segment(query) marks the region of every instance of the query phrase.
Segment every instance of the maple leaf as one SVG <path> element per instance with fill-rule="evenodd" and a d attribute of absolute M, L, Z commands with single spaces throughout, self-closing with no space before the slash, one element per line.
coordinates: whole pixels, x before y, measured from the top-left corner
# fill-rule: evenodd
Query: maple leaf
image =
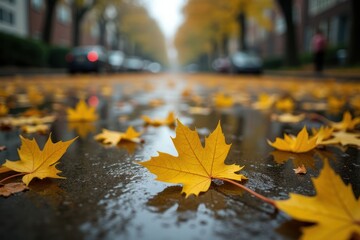
<path fill-rule="evenodd" d="M 324 161 L 324 166 L 318 178 L 312 180 L 317 193 L 315 196 L 306 196 L 290 193 L 290 198 L 287 200 L 282 200 L 276 201 L 276 205 L 278 208 L 297 220 L 316 223 L 316 225 L 304 228 L 303 231 L 302 239 L 338 239 L 336 240 L 349 239 L 355 233 L 360 234 L 360 199 L 356 200 L 351 188 L 351 185 L 345 185 L 339 176 L 332 170 L 327 161 Z"/>
<path fill-rule="evenodd" d="M 171 126 L 175 124 L 175 116 L 173 112 L 169 112 L 168 116 L 164 119 L 152 119 L 145 115 L 141 117 L 145 123 L 145 125 L 159 126 L 163 125 L 167 125 Z"/>
<path fill-rule="evenodd" d="M 359 124 L 360 124 L 360 117 L 352 118 L 351 113 L 347 111 L 343 114 L 343 118 L 341 122 L 330 122 L 330 124 L 334 129 L 339 130 L 347 131 L 348 130 L 354 130 L 355 127 Z"/>
<path fill-rule="evenodd" d="M 281 99 L 277 101 L 275 105 L 278 110 L 288 112 L 294 111 L 292 110 L 295 108 L 295 104 L 293 100 L 290 98 L 283 98 L 285 99 Z"/>
<path fill-rule="evenodd" d="M 12 194 L 16 193 L 21 192 L 28 189 L 28 188 L 24 183 L 16 182 L 14 183 L 10 183 L 4 184 L 4 185 L 0 187 L 0 196 L 8 197 L 9 196 Z"/>
<path fill-rule="evenodd" d="M 227 96 L 222 93 L 217 93 L 219 94 L 216 94 L 214 98 L 214 102 L 216 107 L 231 107 L 234 103 L 234 101 L 232 97 L 231 96 Z"/>
<path fill-rule="evenodd" d="M 313 149 L 317 146 L 316 142 L 317 140 L 317 136 L 311 137 L 310 138 L 306 129 L 305 125 L 301 131 L 300 131 L 296 137 L 295 137 L 291 135 L 284 134 L 284 139 L 278 138 L 276 138 L 275 142 L 272 143 L 272 142 L 268 140 L 268 144 L 277 149 L 283 151 L 293 152 L 298 153 L 307 152 Z"/>
<path fill-rule="evenodd" d="M 297 167 L 296 169 L 293 169 L 296 175 L 297 174 L 306 174 L 307 172 L 306 168 L 303 163 L 302 165 Z"/>
<path fill-rule="evenodd" d="M 269 95 L 265 93 L 263 93 L 258 96 L 258 101 L 252 104 L 253 108 L 262 110 L 269 109 L 272 107 L 276 99 L 277 98 L 273 95 Z"/>
<path fill-rule="evenodd" d="M 124 141 L 129 141 L 137 143 L 141 142 L 141 139 L 138 137 L 142 134 L 140 133 L 135 131 L 131 125 L 126 131 L 125 133 L 122 132 L 112 131 L 105 129 L 102 130 L 102 133 L 98 134 L 94 137 L 96 141 L 97 140 L 102 142 L 105 144 L 117 145 L 120 142 L 126 140 Z"/>
<path fill-rule="evenodd" d="M 274 114 L 270 117 L 274 120 L 284 123 L 297 123 L 301 121 L 305 118 L 305 114 L 294 115 L 290 113 L 283 113 L 285 114 L 276 115 L 278 114 Z"/>
<path fill-rule="evenodd" d="M 157 175 L 157 180 L 170 183 L 183 184 L 183 191 L 187 197 L 192 194 L 197 195 L 201 192 L 207 191 L 211 183 L 212 179 L 231 179 L 240 181 L 247 178 L 240 174 L 234 173 L 239 171 L 243 168 L 234 164 L 232 165 L 226 165 L 224 162 L 231 146 L 225 143 L 225 139 L 219 122 L 216 129 L 205 140 L 205 147 L 202 146 L 201 142 L 196 130 L 191 130 L 185 126 L 177 119 L 176 137 L 172 139 L 174 145 L 178 152 L 178 156 L 173 156 L 167 153 L 159 152 L 159 156 L 153 157 L 148 161 L 139 163 L 148 168 L 149 171 Z"/>
<path fill-rule="evenodd" d="M 17 172 L 24 173 L 22 180 L 26 185 L 29 185 L 30 181 L 34 178 L 42 179 L 47 177 L 54 178 L 64 178 L 57 175 L 62 171 L 56 170 L 56 165 L 59 160 L 66 151 L 70 144 L 76 140 L 76 138 L 65 142 L 59 141 L 61 142 L 53 143 L 51 140 L 51 133 L 43 149 L 41 151 L 35 139 L 30 140 L 20 136 L 21 141 L 22 145 L 18 150 L 20 160 L 16 161 L 12 161 L 6 160 L 6 162 L 2 165 L 7 168 Z"/>
<path fill-rule="evenodd" d="M 67 117 L 69 121 L 93 121 L 97 120 L 98 117 L 96 113 L 95 112 L 96 109 L 93 107 L 89 107 L 84 100 L 80 100 L 76 106 L 75 109 L 69 108 L 68 107 L 67 112 L 68 116 Z"/>
<path fill-rule="evenodd" d="M 9 110 L 6 105 L 2 104 L 0 104 L 0 116 L 4 116 L 8 114 Z"/>
<path fill-rule="evenodd" d="M 329 96 L 328 99 L 328 108 L 331 109 L 340 109 L 344 106 L 346 102 L 345 99 L 339 98 L 337 98 L 333 96 Z"/>
<path fill-rule="evenodd" d="M 322 126 L 318 129 L 313 128 L 312 131 L 313 135 L 316 136 L 317 136 L 317 144 L 319 144 L 323 141 L 330 138 L 333 134 L 334 128 L 326 126 Z"/>
<path fill-rule="evenodd" d="M 40 124 L 38 125 L 34 125 L 36 126 L 30 125 L 25 125 L 21 127 L 22 131 L 26 133 L 35 133 L 37 132 L 41 134 L 47 134 L 49 131 L 49 126 L 45 124 Z"/>
<path fill-rule="evenodd" d="M 318 144 L 326 145 L 337 144 L 341 143 L 340 144 L 344 146 L 347 145 L 355 145 L 359 147 L 360 147 L 360 134 L 358 133 L 350 133 L 342 131 L 338 132 L 335 132 L 331 135 L 334 137 L 330 139 L 325 141 L 322 141 Z"/>

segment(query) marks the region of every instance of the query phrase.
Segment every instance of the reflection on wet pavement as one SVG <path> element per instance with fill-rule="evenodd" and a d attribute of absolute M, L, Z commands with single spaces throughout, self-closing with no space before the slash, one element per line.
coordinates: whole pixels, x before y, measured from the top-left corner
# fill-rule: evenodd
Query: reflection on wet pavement
<path fill-rule="evenodd" d="M 53 141 L 66 140 L 80 136 L 69 149 L 58 166 L 66 180 L 36 180 L 30 184 L 31 190 L 6 198 L 0 198 L 0 239 L 235 239 L 295 239 L 299 237 L 301 224 L 288 218 L 285 214 L 277 212 L 270 206 L 231 185 L 214 182 L 208 192 L 185 198 L 180 187 L 155 181 L 154 176 L 137 163 L 148 159 L 159 151 L 177 155 L 170 138 L 175 136 L 174 128 L 166 126 L 144 126 L 140 116 L 145 115 L 156 118 L 164 118 L 172 110 L 185 125 L 197 128 L 202 140 L 212 131 L 220 119 L 227 142 L 232 144 L 226 163 L 244 166 L 243 174 L 249 178 L 245 185 L 270 198 L 285 199 L 291 191 L 311 196 L 315 194 L 310 178 L 317 176 L 325 158 L 329 160 L 331 165 L 346 183 L 351 183 L 357 197 L 360 193 L 360 180 L 359 175 L 360 163 L 359 150 L 353 147 L 340 148 L 329 147 L 302 154 L 297 154 L 275 151 L 265 142 L 286 133 L 297 133 L 305 123 L 283 123 L 272 120 L 271 111 L 261 111 L 251 108 L 250 101 L 255 101 L 258 94 L 264 92 L 280 94 L 284 89 L 270 83 L 278 80 L 253 79 L 247 80 L 229 77 L 226 83 L 217 81 L 215 77 L 152 75 L 123 75 L 95 77 L 89 76 L 80 76 L 64 79 L 53 78 L 47 79 L 35 78 L 0 81 L 0 87 L 12 89 L 12 93 L 0 98 L 14 106 L 9 113 L 16 115 L 33 106 L 57 114 L 57 119 L 50 127 Z M 105 146 L 93 139 L 104 128 L 117 131 L 125 131 L 130 125 L 143 133 L 144 144 L 123 143 L 113 147 Z M 92 123 L 68 123 L 66 119 L 66 108 L 75 106 L 79 99 L 84 99 L 96 106 L 100 119 Z M 17 150 L 21 131 L 17 128 L 0 131 L 0 145 L 7 145 L 7 150 L 0 153 L 0 164 L 7 159 L 18 160 Z M 227 108 L 215 107 L 213 103 L 214 93 L 222 91 L 233 97 L 234 105 Z M 45 97 L 39 98 L 27 94 L 27 86 L 34 86 Z M 42 147 L 48 137 L 35 133 L 24 136 L 35 137 Z M 295 175 L 293 169 L 302 165 L 306 166 L 308 173 L 304 175 Z M 304 120 L 310 128 L 319 123 Z"/>

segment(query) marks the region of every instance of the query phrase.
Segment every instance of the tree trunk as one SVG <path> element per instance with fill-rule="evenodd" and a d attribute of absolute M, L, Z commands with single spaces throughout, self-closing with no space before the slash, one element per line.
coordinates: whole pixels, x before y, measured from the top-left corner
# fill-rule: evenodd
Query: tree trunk
<path fill-rule="evenodd" d="M 53 18 L 55 9 L 57 2 L 57 0 L 47 0 L 46 3 L 46 7 L 45 18 L 43 23 L 42 38 L 43 42 L 48 43 L 46 44 L 51 44 L 52 31 L 53 27 Z"/>
<path fill-rule="evenodd" d="M 242 11 L 241 11 L 238 16 L 237 21 L 238 19 L 239 31 L 239 50 L 245 51 L 248 48 L 246 40 L 247 27 L 246 24 L 246 14 Z"/>
<path fill-rule="evenodd" d="M 99 27 L 99 37 L 98 41 L 99 45 L 104 46 L 105 46 L 106 34 L 106 19 L 105 21 L 104 17 L 99 17 L 98 23 Z"/>
<path fill-rule="evenodd" d="M 295 28 L 293 20 L 293 0 L 277 0 L 278 3 L 285 19 L 286 27 L 286 36 L 285 61 L 286 65 L 291 66 L 298 66 L 299 62 L 298 57 L 297 45 L 296 40 L 296 35 Z"/>
<path fill-rule="evenodd" d="M 351 21 L 350 32 L 349 44 L 348 55 L 348 63 L 351 64 L 355 64 L 360 63 L 360 18 L 359 14 L 360 10 L 360 1 L 358 0 L 351 0 L 350 3 L 351 3 L 350 8 L 351 8 L 350 13 L 350 23 Z"/>

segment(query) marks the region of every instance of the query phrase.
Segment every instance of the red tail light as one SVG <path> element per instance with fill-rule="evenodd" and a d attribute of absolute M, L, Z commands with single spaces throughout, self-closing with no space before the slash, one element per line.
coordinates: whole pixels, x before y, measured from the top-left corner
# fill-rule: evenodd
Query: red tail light
<path fill-rule="evenodd" d="M 98 55 L 96 51 L 91 51 L 87 54 L 87 58 L 90 62 L 94 62 L 98 60 Z"/>
<path fill-rule="evenodd" d="M 72 54 L 71 55 L 70 53 L 66 55 L 65 60 L 68 62 L 72 62 L 74 58 Z"/>

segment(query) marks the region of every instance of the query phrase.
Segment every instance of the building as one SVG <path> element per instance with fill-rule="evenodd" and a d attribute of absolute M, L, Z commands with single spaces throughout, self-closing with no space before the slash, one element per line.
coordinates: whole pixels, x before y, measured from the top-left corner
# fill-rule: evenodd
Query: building
<path fill-rule="evenodd" d="M 20 0 L 2 0 L 0 3 L 0 31 L 24 37 L 28 35 L 28 26 L 27 22 L 28 18 L 27 10 L 28 6 L 28 1 Z"/>
<path fill-rule="evenodd" d="M 322 30 L 328 41 L 328 47 L 339 47 L 347 45 L 350 33 L 350 0 L 293 0 L 293 19 L 295 27 L 298 49 L 300 54 L 302 53 L 311 52 L 311 40 L 317 28 Z M 285 47 L 285 39 L 286 25 L 282 14 L 276 3 L 274 8 L 267 10 L 266 14 L 267 14 L 273 23 L 273 27 L 270 31 L 266 31 L 255 23 L 251 22 L 249 27 L 251 32 L 248 41 L 249 45 L 260 50 L 261 54 L 264 58 L 276 58 L 284 55 Z"/>

